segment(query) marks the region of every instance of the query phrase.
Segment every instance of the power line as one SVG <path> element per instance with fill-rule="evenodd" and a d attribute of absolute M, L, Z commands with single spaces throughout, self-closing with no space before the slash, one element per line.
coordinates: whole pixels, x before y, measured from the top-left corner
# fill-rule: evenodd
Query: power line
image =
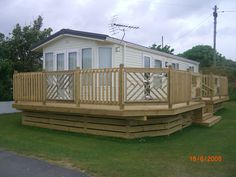
<path fill-rule="evenodd" d="M 188 35 L 194 31 L 198 29 L 199 29 L 200 26 L 208 20 L 211 16 L 211 14 L 205 18 L 203 19 L 205 20 L 203 20 L 193 28 L 189 31 L 185 33 L 176 39 L 175 38 L 175 42 L 180 39 Z"/>
<path fill-rule="evenodd" d="M 232 12 L 236 12 L 236 10 L 231 10 L 227 11 L 218 11 L 219 13 Z"/>

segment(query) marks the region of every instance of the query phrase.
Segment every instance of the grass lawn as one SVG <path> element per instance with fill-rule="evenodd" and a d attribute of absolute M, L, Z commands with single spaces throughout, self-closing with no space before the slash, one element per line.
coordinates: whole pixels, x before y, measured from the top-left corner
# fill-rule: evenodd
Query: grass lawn
<path fill-rule="evenodd" d="M 21 125 L 21 114 L 8 114 L 0 116 L 0 149 L 8 150 L 49 160 L 68 166 L 69 165 L 84 170 L 88 173 L 98 177 L 102 176 L 115 177 L 172 177 L 176 176 L 183 177 L 207 177 L 211 176 L 218 177 L 236 177 L 236 102 L 229 102 L 225 104 L 225 108 L 218 112 L 217 114 L 222 116 L 222 121 L 211 128 L 207 128 L 198 126 L 192 126 L 167 137 L 160 137 L 131 140 L 126 140 L 115 138 L 102 137 L 57 131 L 31 127 Z M 202 156 L 221 155 L 223 158 L 223 162 L 192 162 L 189 158 L 190 155 Z"/>

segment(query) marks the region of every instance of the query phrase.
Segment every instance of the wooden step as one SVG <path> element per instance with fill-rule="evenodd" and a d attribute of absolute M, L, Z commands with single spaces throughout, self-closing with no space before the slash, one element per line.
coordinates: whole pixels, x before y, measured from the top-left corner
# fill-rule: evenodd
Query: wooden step
<path fill-rule="evenodd" d="M 213 115 L 213 113 L 204 113 L 202 119 L 202 120 L 206 120 L 212 117 Z"/>
<path fill-rule="evenodd" d="M 198 122 L 201 121 L 199 122 L 204 121 L 212 117 L 213 115 L 213 113 L 204 113 L 201 118 L 194 118 L 196 119 L 192 120 Z"/>
<path fill-rule="evenodd" d="M 205 126 L 210 127 L 214 125 L 220 121 L 221 120 L 221 116 L 213 116 L 205 120 L 200 120 L 202 121 L 198 120 L 196 120 L 195 119 L 194 124 L 197 124 Z"/>

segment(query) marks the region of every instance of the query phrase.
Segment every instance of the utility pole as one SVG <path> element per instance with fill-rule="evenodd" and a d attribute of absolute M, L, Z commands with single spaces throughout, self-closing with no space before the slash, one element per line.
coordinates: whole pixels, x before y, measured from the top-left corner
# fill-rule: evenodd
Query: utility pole
<path fill-rule="evenodd" d="M 218 15 L 217 12 L 218 9 L 216 5 L 215 5 L 213 9 L 214 10 L 213 14 L 214 20 L 214 31 L 213 42 L 214 54 L 213 58 L 214 56 L 213 61 L 213 66 L 216 66 L 216 32 L 217 18 Z"/>
<path fill-rule="evenodd" d="M 163 50 L 164 45 L 163 47 L 163 35 L 162 37 L 161 40 L 162 38 L 162 44 L 161 42 L 162 46 L 161 44 Z"/>

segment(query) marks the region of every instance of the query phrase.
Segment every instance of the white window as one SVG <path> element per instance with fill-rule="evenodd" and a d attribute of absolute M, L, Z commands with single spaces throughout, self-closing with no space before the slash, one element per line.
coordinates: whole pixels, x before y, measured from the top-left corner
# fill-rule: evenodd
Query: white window
<path fill-rule="evenodd" d="M 154 67 L 157 68 L 162 68 L 162 61 L 158 60 L 154 60 Z"/>
<path fill-rule="evenodd" d="M 160 74 L 155 74 L 153 77 L 153 84 L 155 88 L 159 88 L 162 87 L 162 76 L 161 78 Z M 154 60 L 154 67 L 157 68 L 162 68 L 162 61 L 158 60 Z"/>
<path fill-rule="evenodd" d="M 68 55 L 68 69 L 71 70 L 75 70 L 77 65 L 77 52 L 69 52 Z"/>
<path fill-rule="evenodd" d="M 194 67 L 192 66 L 190 66 L 188 70 L 192 72 L 194 72 Z"/>
<path fill-rule="evenodd" d="M 52 52 L 50 53 L 45 53 L 45 70 L 48 71 L 53 71 L 53 53 Z"/>
<path fill-rule="evenodd" d="M 61 71 L 64 70 L 64 53 L 59 53 L 56 55 L 57 61 L 57 71 Z"/>
<path fill-rule="evenodd" d="M 169 67 L 168 64 L 168 62 L 165 62 L 165 67 Z"/>
<path fill-rule="evenodd" d="M 178 70 L 179 68 L 179 64 L 177 63 L 172 63 L 172 68 Z"/>
<path fill-rule="evenodd" d="M 150 68 L 150 57 L 146 56 L 144 56 L 144 68 Z"/>
<path fill-rule="evenodd" d="M 82 69 L 88 69 L 92 68 L 92 49 L 90 48 L 85 48 L 83 49 L 82 50 Z"/>
<path fill-rule="evenodd" d="M 99 68 L 111 68 L 112 66 L 112 48 L 110 47 L 99 47 Z"/>

